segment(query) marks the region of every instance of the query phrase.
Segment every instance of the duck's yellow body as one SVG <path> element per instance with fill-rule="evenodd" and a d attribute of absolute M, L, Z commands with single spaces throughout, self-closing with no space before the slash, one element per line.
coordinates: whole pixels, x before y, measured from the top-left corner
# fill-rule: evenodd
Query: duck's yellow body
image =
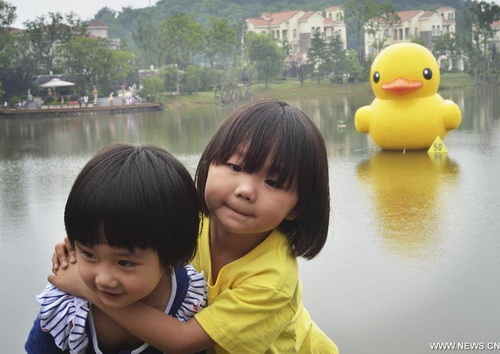
<path fill-rule="evenodd" d="M 437 92 L 440 81 L 440 74 L 437 62 L 431 52 L 423 46 L 412 43 L 402 43 L 392 45 L 383 50 L 375 59 L 371 67 L 370 80 L 372 89 L 376 97 L 370 105 L 359 108 L 355 115 L 355 127 L 361 133 L 369 134 L 373 141 L 381 148 L 387 150 L 421 150 L 429 148 L 438 135 L 443 141 L 449 131 L 457 128 L 461 122 L 461 112 L 458 106 L 450 100 L 443 99 Z"/>

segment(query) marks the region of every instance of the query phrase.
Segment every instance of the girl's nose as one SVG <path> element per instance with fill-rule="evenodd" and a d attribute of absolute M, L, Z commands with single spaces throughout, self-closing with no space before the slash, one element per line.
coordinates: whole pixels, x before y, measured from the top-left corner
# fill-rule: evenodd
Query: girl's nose
<path fill-rule="evenodd" d="M 256 198 L 256 189 L 253 181 L 251 177 L 252 176 L 246 176 L 248 177 L 241 178 L 235 190 L 235 194 L 236 194 L 238 198 L 242 198 L 247 200 L 250 202 L 254 202 Z"/>
<path fill-rule="evenodd" d="M 115 278 L 111 272 L 102 270 L 96 274 L 95 279 L 96 286 L 99 288 L 113 288 L 117 286 L 118 282 Z"/>

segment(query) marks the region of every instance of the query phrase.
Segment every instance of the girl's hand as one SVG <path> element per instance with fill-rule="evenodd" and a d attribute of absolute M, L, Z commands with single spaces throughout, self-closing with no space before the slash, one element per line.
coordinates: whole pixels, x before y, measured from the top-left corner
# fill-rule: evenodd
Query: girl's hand
<path fill-rule="evenodd" d="M 63 291 L 76 296 L 88 298 L 90 290 L 85 284 L 82 279 L 78 271 L 77 265 L 73 263 L 69 263 L 65 268 L 60 268 L 56 275 L 52 274 L 48 276 L 48 281 Z"/>
<path fill-rule="evenodd" d="M 53 253 L 52 260 L 52 273 L 57 274 L 60 268 L 64 269 L 67 268 L 70 263 L 76 263 L 76 252 L 70 243 L 68 237 L 65 237 L 63 241 L 56 244 L 55 248 L 55 252 Z"/>

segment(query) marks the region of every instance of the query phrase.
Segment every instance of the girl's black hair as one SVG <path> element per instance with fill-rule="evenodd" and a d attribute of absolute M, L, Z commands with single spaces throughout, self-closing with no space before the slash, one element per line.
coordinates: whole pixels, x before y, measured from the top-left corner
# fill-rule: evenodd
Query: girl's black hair
<path fill-rule="evenodd" d="M 224 163 L 238 150 L 246 152 L 242 166 L 246 172 L 253 173 L 263 168 L 266 162 L 271 161 L 269 174 L 278 176 L 278 183 L 288 189 L 296 186 L 298 194 L 297 211 L 299 216 L 294 220 L 284 220 L 278 228 L 287 235 L 295 255 L 310 259 L 317 255 L 323 247 L 327 239 L 330 211 L 329 181 L 326 148 L 321 134 L 315 124 L 300 110 L 282 101 L 272 100 L 263 100 L 252 102 L 241 107 L 229 115 L 212 138 L 202 155 L 196 173 L 196 183 L 204 214 L 209 215 L 209 211 L 204 197 L 207 177 L 210 164 L 219 165 Z"/>
<path fill-rule="evenodd" d="M 65 210 L 65 224 L 68 237 L 72 244 L 76 242 L 89 246 L 100 244 L 107 244 L 112 247 L 130 249 L 153 249 L 158 253 L 160 261 L 166 270 L 173 266 L 190 262 L 196 250 L 200 219 L 200 204 L 194 183 L 188 171 L 174 156 L 159 147 L 151 146 L 135 146 L 123 144 L 114 144 L 99 151 L 84 167 L 76 179 L 69 195 Z"/>

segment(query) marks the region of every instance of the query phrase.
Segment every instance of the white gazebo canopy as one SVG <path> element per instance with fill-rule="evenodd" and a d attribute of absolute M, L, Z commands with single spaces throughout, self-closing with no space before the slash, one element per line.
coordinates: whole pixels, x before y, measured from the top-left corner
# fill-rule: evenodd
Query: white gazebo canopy
<path fill-rule="evenodd" d="M 74 86 L 75 84 L 71 82 L 66 81 L 56 78 L 55 78 L 45 83 L 40 85 L 40 87 L 47 88 L 52 88 L 63 87 Z"/>

